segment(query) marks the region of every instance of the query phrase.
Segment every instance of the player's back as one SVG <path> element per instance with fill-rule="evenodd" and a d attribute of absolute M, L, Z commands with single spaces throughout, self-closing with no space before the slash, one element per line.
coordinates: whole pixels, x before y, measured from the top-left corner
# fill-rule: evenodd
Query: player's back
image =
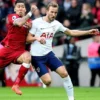
<path fill-rule="evenodd" d="M 17 20 L 18 18 L 22 18 L 16 14 L 9 14 L 7 18 L 7 26 L 6 24 L 7 28 L 7 32 L 8 30 L 6 38 L 2 41 L 3 44 L 12 48 L 13 49 L 25 49 L 26 37 L 28 32 L 28 28 L 24 25 L 20 27 L 18 26 L 14 26 L 13 24 L 14 20 Z"/>

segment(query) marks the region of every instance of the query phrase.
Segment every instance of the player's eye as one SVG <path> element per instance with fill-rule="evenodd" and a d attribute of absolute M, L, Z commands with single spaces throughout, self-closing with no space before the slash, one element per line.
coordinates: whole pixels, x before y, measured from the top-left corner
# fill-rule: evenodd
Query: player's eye
<path fill-rule="evenodd" d="M 20 5 L 19 5 L 16 7 L 20 8 Z"/>
<path fill-rule="evenodd" d="M 25 8 L 25 6 L 23 5 L 20 7 Z"/>
<path fill-rule="evenodd" d="M 57 14 L 57 12 L 54 13 Z"/>

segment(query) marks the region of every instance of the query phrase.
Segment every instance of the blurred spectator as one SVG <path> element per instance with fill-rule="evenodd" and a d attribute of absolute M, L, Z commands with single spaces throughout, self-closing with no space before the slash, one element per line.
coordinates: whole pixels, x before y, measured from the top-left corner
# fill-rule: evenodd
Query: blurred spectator
<path fill-rule="evenodd" d="M 31 10 L 30 9 L 31 0 L 26 0 L 26 9 L 27 9 L 26 13 L 27 13 Z"/>
<path fill-rule="evenodd" d="M 38 5 L 38 2 L 40 1 L 36 0 L 31 0 L 30 3 L 30 4 L 37 5 Z"/>
<path fill-rule="evenodd" d="M 6 0 L 5 4 L 5 8 L 7 13 L 6 17 L 8 14 L 14 13 L 14 5 L 11 0 Z"/>
<path fill-rule="evenodd" d="M 58 4 L 59 4 L 63 3 L 64 0 L 56 0 Z"/>
<path fill-rule="evenodd" d="M 1 84 L 3 87 L 6 86 L 5 83 L 4 73 L 4 69 L 0 69 L 0 78 Z"/>
<path fill-rule="evenodd" d="M 38 4 L 38 8 L 41 9 L 41 7 L 46 6 L 47 6 L 47 5 L 49 2 L 49 0 L 39 0 Z"/>
<path fill-rule="evenodd" d="M 78 0 L 79 2 L 79 3 L 83 4 L 84 3 L 88 3 L 92 6 L 94 6 L 95 0 Z"/>
<path fill-rule="evenodd" d="M 70 21 L 66 19 L 64 19 L 63 24 L 65 27 L 70 28 Z"/>
<path fill-rule="evenodd" d="M 63 6 L 64 8 L 65 13 L 71 6 L 71 0 L 64 0 Z"/>
<path fill-rule="evenodd" d="M 100 57 L 98 53 L 98 49 L 100 45 L 100 36 L 93 36 L 93 42 L 89 44 L 88 49 L 88 63 L 91 73 L 91 75 L 90 86 L 94 86 L 95 84 L 96 75 L 99 75 L 100 78 Z"/>
<path fill-rule="evenodd" d="M 66 14 L 71 5 L 71 0 L 64 0 L 64 2 L 59 5 L 59 9 L 57 17 L 57 21 L 58 20 L 62 23 L 66 23 L 67 22 L 66 19 L 67 21 Z"/>
<path fill-rule="evenodd" d="M 92 10 L 92 12 L 95 18 L 94 20 L 94 24 L 96 24 L 100 25 L 100 0 L 96 0 L 95 2 L 95 6 Z"/>
<path fill-rule="evenodd" d="M 84 0 L 85 2 L 91 4 L 89 5 L 94 6 L 94 4 L 96 0 Z"/>
<path fill-rule="evenodd" d="M 7 14 L 7 10 L 4 5 L 4 2 L 1 0 L 0 1 L 0 41 L 4 38 L 5 34 L 5 30 L 6 30 L 5 26 L 5 22 Z"/>
<path fill-rule="evenodd" d="M 81 13 L 81 8 L 79 4 L 78 6 L 78 0 L 71 0 L 71 7 L 67 10 L 66 14 L 66 18 L 69 20 L 70 24 L 70 28 L 73 29 L 77 28 L 79 25 L 79 20 Z"/>
<path fill-rule="evenodd" d="M 4 69 L 0 69 L 0 81 L 2 86 L 5 86 L 5 82 L 4 75 L 4 71 L 5 67 Z M 0 43 L 0 49 L 3 48 L 3 47 Z"/>
<path fill-rule="evenodd" d="M 47 7 L 43 6 L 40 8 L 40 12 L 41 16 L 47 15 L 46 14 L 46 8 Z"/>
<path fill-rule="evenodd" d="M 86 3 L 85 2 L 82 6 L 82 9 L 80 19 L 80 24 L 79 28 L 81 28 L 88 27 L 93 25 L 93 18 L 94 18 L 92 13 L 91 12 L 91 5 Z"/>
<path fill-rule="evenodd" d="M 59 38 L 58 44 L 60 45 L 65 44 L 65 40 L 67 40 L 67 36 L 65 35 L 64 35 L 60 37 Z"/>
<path fill-rule="evenodd" d="M 4 23 L 6 15 L 7 15 L 6 10 L 4 6 L 4 2 L 1 0 L 0 1 L 0 31 L 3 27 Z"/>
<path fill-rule="evenodd" d="M 38 10 L 37 9 L 34 13 L 33 17 L 31 18 L 34 19 L 41 17 L 40 11 Z"/>
<path fill-rule="evenodd" d="M 62 23 L 63 23 L 63 21 L 65 18 L 66 13 L 65 13 L 63 4 L 62 2 L 59 6 L 58 15 L 57 13 L 57 18 L 56 19 Z"/>
<path fill-rule="evenodd" d="M 64 56 L 66 60 L 65 61 L 66 69 L 67 69 L 72 81 L 73 85 L 75 86 L 79 86 L 78 72 L 80 62 L 81 58 L 80 52 L 80 48 L 75 45 L 75 38 L 73 37 L 71 37 L 68 44 L 69 45 L 65 44 L 64 50 L 65 48 L 64 52 Z"/>

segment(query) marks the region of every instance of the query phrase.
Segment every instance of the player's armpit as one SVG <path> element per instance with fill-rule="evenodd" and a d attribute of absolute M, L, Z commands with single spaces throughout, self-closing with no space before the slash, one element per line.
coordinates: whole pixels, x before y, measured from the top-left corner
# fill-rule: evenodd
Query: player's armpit
<path fill-rule="evenodd" d="M 67 29 L 67 31 L 66 29 L 64 33 L 67 35 L 71 35 L 70 36 L 72 35 L 72 31 L 70 29 Z"/>
<path fill-rule="evenodd" d="M 35 35 L 34 35 L 30 33 L 28 33 L 26 40 L 26 42 L 30 43 L 35 41 L 36 39 Z"/>

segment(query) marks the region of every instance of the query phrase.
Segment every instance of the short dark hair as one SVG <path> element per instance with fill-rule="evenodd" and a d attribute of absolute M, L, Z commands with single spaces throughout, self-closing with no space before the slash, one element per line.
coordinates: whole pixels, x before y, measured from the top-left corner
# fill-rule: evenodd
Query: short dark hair
<path fill-rule="evenodd" d="M 47 11 L 50 7 L 59 8 L 58 4 L 55 2 L 51 2 L 47 5 L 46 9 L 47 7 Z"/>
<path fill-rule="evenodd" d="M 16 0 L 15 2 L 15 6 L 17 3 L 22 3 L 26 4 L 24 0 Z"/>

